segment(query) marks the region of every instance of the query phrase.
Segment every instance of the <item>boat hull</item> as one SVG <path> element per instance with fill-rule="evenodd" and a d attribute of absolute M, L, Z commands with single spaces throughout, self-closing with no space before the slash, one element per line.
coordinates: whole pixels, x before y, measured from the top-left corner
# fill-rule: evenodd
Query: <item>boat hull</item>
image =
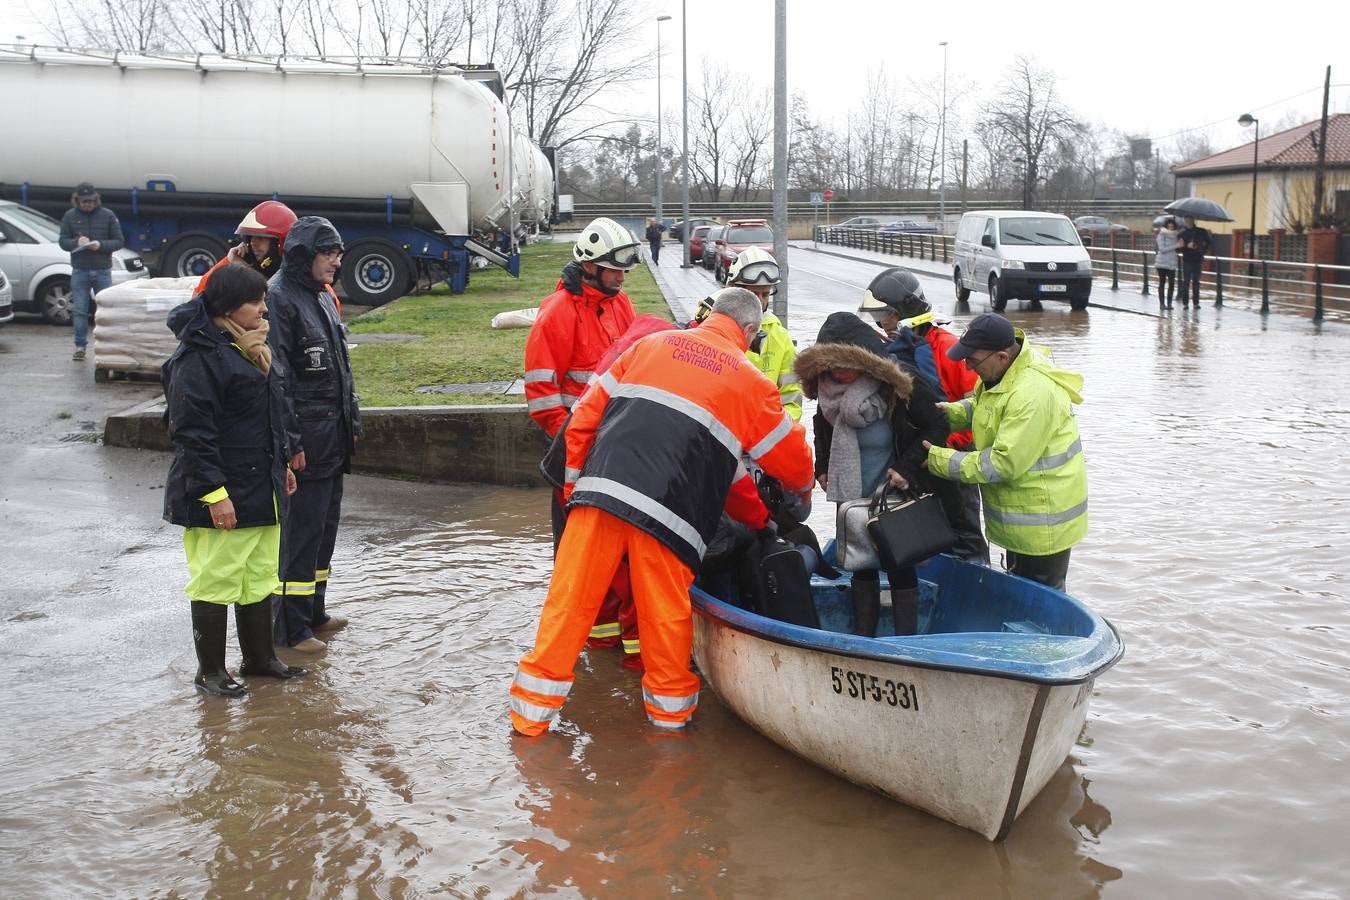
<path fill-rule="evenodd" d="M 1069 753 L 1085 721 L 1092 683 L 1054 686 L 856 658 L 778 644 L 701 617 L 695 622 L 695 653 L 699 667 L 721 699 L 742 719 L 779 745 L 855 783 L 996 840 L 1003 837 L 1014 819 L 1045 785 Z"/>

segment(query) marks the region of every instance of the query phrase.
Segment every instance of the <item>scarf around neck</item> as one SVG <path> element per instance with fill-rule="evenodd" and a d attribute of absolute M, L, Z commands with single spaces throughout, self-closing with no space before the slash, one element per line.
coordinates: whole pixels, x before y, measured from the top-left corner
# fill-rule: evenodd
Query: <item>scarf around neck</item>
<path fill-rule="evenodd" d="M 233 341 L 258 368 L 265 374 L 269 373 L 272 355 L 267 339 L 271 324 L 265 319 L 257 329 L 246 330 L 232 320 L 223 316 L 212 317 L 212 322 L 232 335 Z"/>
<path fill-rule="evenodd" d="M 825 375 L 818 380 L 818 408 L 833 428 L 826 495 L 828 500 L 839 503 L 862 497 L 861 456 L 858 440 L 858 431 L 887 413 L 888 404 L 879 380 L 867 375 L 862 375 L 850 385 L 844 385 Z"/>

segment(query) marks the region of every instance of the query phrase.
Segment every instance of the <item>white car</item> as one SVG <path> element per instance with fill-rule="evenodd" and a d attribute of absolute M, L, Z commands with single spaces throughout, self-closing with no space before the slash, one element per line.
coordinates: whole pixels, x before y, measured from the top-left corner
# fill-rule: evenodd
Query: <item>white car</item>
<path fill-rule="evenodd" d="M 0 325 L 4 325 L 13 320 L 13 289 L 3 270 L 0 270 Z"/>
<path fill-rule="evenodd" d="M 0 267 L 9 277 L 13 293 L 13 308 L 17 311 L 40 313 L 48 322 L 61 325 L 71 324 L 72 306 L 70 253 L 59 246 L 59 222 L 38 211 L 11 201 L 0 201 Z M 130 280 L 149 277 L 149 273 L 142 258 L 134 251 L 124 249 L 114 252 L 111 279 L 114 285 Z"/>

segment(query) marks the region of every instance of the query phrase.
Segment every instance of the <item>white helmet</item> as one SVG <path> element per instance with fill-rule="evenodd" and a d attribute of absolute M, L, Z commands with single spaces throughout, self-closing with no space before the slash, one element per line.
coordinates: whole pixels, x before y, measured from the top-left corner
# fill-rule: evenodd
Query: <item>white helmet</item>
<path fill-rule="evenodd" d="M 578 262 L 591 262 L 603 267 L 625 271 L 635 268 L 639 262 L 639 244 L 630 231 L 611 219 L 601 217 L 594 220 L 583 230 L 574 246 L 573 257 Z"/>
<path fill-rule="evenodd" d="M 738 286 L 761 284 L 776 285 L 780 283 L 780 268 L 771 253 L 761 247 L 750 247 L 739 254 L 727 273 L 727 284 Z"/>

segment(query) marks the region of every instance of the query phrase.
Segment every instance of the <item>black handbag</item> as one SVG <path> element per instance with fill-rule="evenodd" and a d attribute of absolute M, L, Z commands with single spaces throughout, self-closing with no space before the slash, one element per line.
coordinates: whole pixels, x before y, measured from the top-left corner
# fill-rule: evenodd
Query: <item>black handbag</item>
<path fill-rule="evenodd" d="M 934 555 L 951 550 L 956 544 L 956 536 L 948 521 L 939 498 L 931 493 L 906 495 L 885 491 L 883 486 L 872 499 L 871 516 L 866 527 L 876 547 L 883 568 L 888 571 L 909 568 Z"/>

